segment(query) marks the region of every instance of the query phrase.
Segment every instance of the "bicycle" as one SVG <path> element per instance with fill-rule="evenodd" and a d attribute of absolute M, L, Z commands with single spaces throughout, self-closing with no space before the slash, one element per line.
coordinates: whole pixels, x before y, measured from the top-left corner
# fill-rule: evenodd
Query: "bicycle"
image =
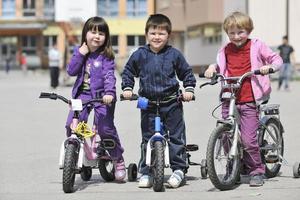
<path fill-rule="evenodd" d="M 146 154 L 146 165 L 150 167 L 150 170 L 153 176 L 153 190 L 156 192 L 160 192 L 164 190 L 164 168 L 170 167 L 169 154 L 169 135 L 166 125 L 165 127 L 160 115 L 160 106 L 163 104 L 168 104 L 172 102 L 178 101 L 182 101 L 182 97 L 176 95 L 169 98 L 168 100 L 162 101 L 158 99 L 154 101 L 152 101 L 144 97 L 140 97 L 134 93 L 130 99 L 125 99 L 121 94 L 120 101 L 129 100 L 131 101 L 136 100 L 138 101 L 137 106 L 140 109 L 147 109 L 150 107 L 155 109 L 156 114 L 154 124 L 154 132 L 152 136 L 147 143 Z M 187 156 L 187 161 L 188 165 L 200 165 L 199 163 L 191 162 L 190 158 L 191 156 L 189 152 L 198 150 L 198 145 L 194 144 L 188 144 L 185 148 Z"/>
<path fill-rule="evenodd" d="M 214 85 L 221 81 L 221 87 L 223 91 L 225 90 L 229 92 L 223 92 L 221 98 L 221 104 L 216 107 L 211 114 L 217 119 L 217 126 L 211 134 L 208 142 L 206 155 L 207 165 L 207 170 L 210 180 L 217 189 L 222 190 L 228 190 L 233 189 L 236 183 L 240 179 L 241 165 L 241 160 L 243 157 L 243 148 L 240 141 L 239 122 L 239 118 L 236 106 L 236 95 L 245 79 L 253 75 L 261 75 L 260 70 L 256 70 L 245 73 L 241 76 L 235 77 L 226 77 L 220 74 L 215 74 L 210 81 L 203 84 L 199 87 L 201 88 L 207 85 Z M 267 104 L 263 104 L 259 106 L 259 127 L 257 131 L 261 157 L 262 161 L 265 165 L 265 177 L 270 178 L 275 177 L 279 172 L 281 167 L 282 161 L 286 162 L 283 157 L 284 146 L 283 135 L 283 127 L 280 121 L 279 110 L 279 105 L 275 104 L 271 105 Z M 225 101 L 229 102 L 229 111 L 227 119 L 218 119 L 214 113 Z M 199 74 L 200 77 L 204 77 L 204 74 Z M 268 73 L 273 73 L 272 68 Z"/>
<path fill-rule="evenodd" d="M 62 142 L 59 158 L 59 169 L 63 169 L 62 184 L 64 193 L 70 193 L 74 192 L 75 175 L 79 173 L 83 181 L 89 181 L 92 176 L 92 169 L 98 168 L 101 176 L 105 181 L 109 182 L 115 180 L 113 162 L 108 151 L 115 148 L 115 141 L 111 139 L 103 139 L 102 141 L 97 133 L 95 125 L 91 129 L 86 122 L 79 120 L 80 113 L 84 107 L 89 106 L 93 107 L 95 103 L 103 103 L 101 98 L 93 99 L 83 102 L 79 99 L 72 99 L 70 100 L 60 95 L 53 93 L 48 93 L 42 92 L 38 98 L 46 98 L 54 100 L 58 99 L 69 105 L 74 112 L 71 126 L 72 128 L 72 132 L 70 136 Z M 133 163 L 131 163 L 128 168 L 128 179 L 132 181 L 136 179 L 137 175 L 137 166 Z"/>

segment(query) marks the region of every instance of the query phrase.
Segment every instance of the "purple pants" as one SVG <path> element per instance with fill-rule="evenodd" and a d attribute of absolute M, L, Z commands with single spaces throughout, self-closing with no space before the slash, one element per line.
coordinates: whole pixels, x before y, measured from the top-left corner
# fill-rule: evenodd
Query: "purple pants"
<path fill-rule="evenodd" d="M 123 160 L 123 156 L 122 155 L 124 151 L 120 143 L 119 137 L 116 128 L 114 124 L 114 117 L 115 103 L 111 104 L 113 105 L 104 105 L 100 104 L 95 106 L 94 109 L 95 116 L 94 117 L 94 122 L 97 128 L 98 132 L 99 135 L 101 139 L 112 139 L 114 140 L 116 145 L 114 149 L 110 150 L 109 151 L 110 154 L 113 160 L 119 161 Z M 74 111 L 70 111 L 70 112 L 67 119 L 66 126 L 67 136 L 70 136 L 71 134 L 70 124 L 72 123 L 73 115 L 74 115 Z M 91 111 L 91 109 L 86 107 L 81 112 L 79 118 L 79 120 L 83 120 L 83 121 L 87 122 L 89 114 Z M 83 92 L 77 97 L 78 99 L 87 100 L 91 99 L 91 94 L 87 92 Z"/>
<path fill-rule="evenodd" d="M 259 124 L 259 112 L 257 106 L 253 103 L 244 103 L 236 105 L 240 116 L 240 129 L 242 145 L 244 150 L 242 163 L 244 166 L 245 172 L 250 175 L 265 174 L 265 168 L 263 164 L 261 159 L 257 136 L 257 131 Z M 222 118 L 228 118 L 229 104 L 224 103 L 222 107 Z"/>

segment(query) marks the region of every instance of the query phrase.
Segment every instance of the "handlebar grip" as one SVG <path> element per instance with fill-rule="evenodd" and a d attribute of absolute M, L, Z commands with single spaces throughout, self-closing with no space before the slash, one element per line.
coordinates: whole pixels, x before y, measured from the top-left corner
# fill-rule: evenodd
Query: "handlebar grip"
<path fill-rule="evenodd" d="M 44 98 L 57 99 L 57 94 L 53 93 L 41 92 L 39 98 Z"/>
<path fill-rule="evenodd" d="M 275 73 L 275 72 L 273 68 L 269 68 L 268 74 L 270 74 Z M 256 75 L 262 75 L 259 69 L 257 70 L 255 70 L 254 73 Z"/>
<path fill-rule="evenodd" d="M 200 72 L 199 74 L 199 78 L 205 78 L 204 72 Z"/>
<path fill-rule="evenodd" d="M 132 94 L 131 98 L 129 99 L 125 98 L 122 93 L 120 96 L 120 100 L 122 101 L 127 100 L 131 101 L 136 100 L 140 97 L 136 94 Z"/>

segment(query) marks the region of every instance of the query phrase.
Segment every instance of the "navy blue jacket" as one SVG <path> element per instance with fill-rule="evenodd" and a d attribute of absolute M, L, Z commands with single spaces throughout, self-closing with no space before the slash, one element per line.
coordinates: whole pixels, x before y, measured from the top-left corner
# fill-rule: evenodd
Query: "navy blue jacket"
<path fill-rule="evenodd" d="M 149 45 L 145 45 L 134 52 L 130 57 L 126 65 L 122 74 L 122 90 L 127 89 L 133 89 L 135 82 L 134 77 L 139 77 L 139 95 L 150 99 L 154 99 L 158 98 L 162 99 L 171 95 L 178 92 L 180 86 L 178 80 L 178 79 L 183 82 L 183 87 L 187 90 L 192 91 L 196 84 L 196 80 L 193 73 L 191 68 L 179 50 L 167 45 L 159 52 L 155 53 L 151 51 Z"/>

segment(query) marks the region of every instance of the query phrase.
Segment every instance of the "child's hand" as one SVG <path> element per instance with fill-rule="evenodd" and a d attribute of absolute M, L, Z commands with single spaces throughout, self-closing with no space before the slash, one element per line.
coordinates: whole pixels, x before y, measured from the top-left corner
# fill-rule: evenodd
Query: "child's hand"
<path fill-rule="evenodd" d="M 261 74 L 265 75 L 268 74 L 269 74 L 269 69 L 274 67 L 270 66 L 272 65 L 265 65 L 261 67 L 260 70 Z"/>
<path fill-rule="evenodd" d="M 114 97 L 111 95 L 104 95 L 103 98 L 103 103 L 107 105 L 111 103 Z"/>
<path fill-rule="evenodd" d="M 126 90 L 122 92 L 124 93 L 122 94 L 125 99 L 131 99 L 133 92 L 130 90 Z"/>
<path fill-rule="evenodd" d="M 216 64 L 211 64 L 211 66 L 210 64 L 208 68 L 205 72 L 204 75 L 206 78 L 210 78 L 213 77 L 214 73 L 218 72 L 216 70 Z"/>
<path fill-rule="evenodd" d="M 183 95 L 183 100 L 187 102 L 191 101 L 193 98 L 194 94 L 191 92 L 183 92 L 182 97 Z"/>
<path fill-rule="evenodd" d="M 85 54 L 89 53 L 89 49 L 86 43 L 85 41 L 79 49 L 79 52 L 83 55 L 87 55 Z"/>

